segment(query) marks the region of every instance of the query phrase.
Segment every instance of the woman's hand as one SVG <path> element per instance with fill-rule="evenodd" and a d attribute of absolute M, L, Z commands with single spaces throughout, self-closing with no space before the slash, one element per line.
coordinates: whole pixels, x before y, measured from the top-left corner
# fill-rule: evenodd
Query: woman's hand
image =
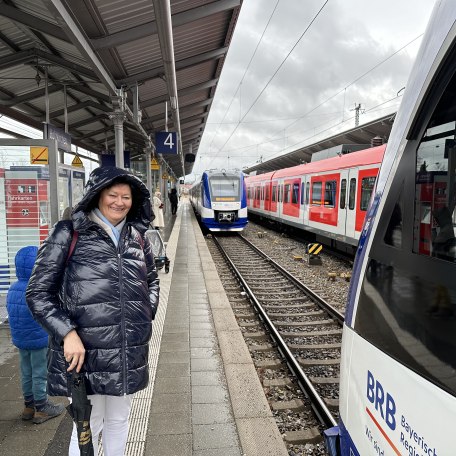
<path fill-rule="evenodd" d="M 73 329 L 65 336 L 63 340 L 64 354 L 65 360 L 70 364 L 67 370 L 69 372 L 73 370 L 76 366 L 76 372 L 80 372 L 84 361 L 85 355 L 85 349 L 83 344 L 81 340 L 76 331 Z"/>

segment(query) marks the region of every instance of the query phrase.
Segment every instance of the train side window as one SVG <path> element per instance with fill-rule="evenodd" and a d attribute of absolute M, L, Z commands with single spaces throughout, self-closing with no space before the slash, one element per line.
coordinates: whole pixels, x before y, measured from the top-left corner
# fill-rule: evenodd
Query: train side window
<path fill-rule="evenodd" d="M 264 197 L 266 201 L 269 201 L 269 184 L 267 184 L 265 188 L 265 197 Z"/>
<path fill-rule="evenodd" d="M 303 205 L 305 201 L 304 199 L 305 191 L 305 186 L 304 181 L 301 185 L 301 199 L 300 204 Z"/>
<path fill-rule="evenodd" d="M 349 193 L 349 209 L 352 210 L 355 208 L 356 190 L 356 180 L 355 178 L 351 178 L 350 180 Z"/>
<path fill-rule="evenodd" d="M 413 251 L 419 254 L 431 256 L 448 261 L 456 261 L 456 238 L 455 234 L 456 222 L 455 208 L 456 204 L 456 122 L 453 121 L 428 128 L 417 151 L 416 158 L 415 202 Z"/>
<path fill-rule="evenodd" d="M 322 182 L 313 182 L 312 185 L 312 205 L 317 206 L 321 206 L 322 192 Z"/>
<path fill-rule="evenodd" d="M 328 181 L 326 182 L 325 183 L 325 191 L 324 206 L 330 208 L 336 207 L 335 206 L 336 185 L 336 181 Z"/>
<path fill-rule="evenodd" d="M 285 185 L 284 194 L 284 203 L 289 203 L 290 201 L 290 187 L 292 187 L 288 184 Z"/>
<path fill-rule="evenodd" d="M 361 187 L 360 210 L 363 211 L 367 211 L 373 190 L 375 183 L 376 177 L 370 177 L 362 178 Z"/>
<path fill-rule="evenodd" d="M 340 209 L 345 209 L 346 201 L 347 179 L 342 179 L 341 183 L 340 200 Z"/>
<path fill-rule="evenodd" d="M 305 201 L 306 205 L 308 205 L 310 200 L 310 184 L 308 181 L 306 184 L 306 192 Z"/>
<path fill-rule="evenodd" d="M 298 204 L 299 198 L 299 185 L 298 183 L 294 183 L 293 185 L 292 196 L 292 203 L 294 204 Z"/>
<path fill-rule="evenodd" d="M 283 186 L 282 184 L 278 186 L 278 202 L 282 202 L 283 192 Z"/>
<path fill-rule="evenodd" d="M 273 186 L 272 189 L 272 202 L 276 202 L 277 200 L 277 186 Z"/>
<path fill-rule="evenodd" d="M 433 84 L 414 116 L 409 140 L 390 182 L 383 209 L 389 208 L 379 218 L 378 226 L 383 225 L 373 238 L 363 280 L 358 289 L 359 293 L 353 329 L 364 339 L 407 368 L 456 397 L 456 337 L 456 283 L 455 238 L 456 218 L 454 209 L 456 204 L 456 112 L 455 108 L 456 74 L 455 68 L 456 50 L 454 45 L 433 76 Z M 385 243 L 399 248 L 385 248 Z M 401 243 L 396 245 L 395 235 Z"/>

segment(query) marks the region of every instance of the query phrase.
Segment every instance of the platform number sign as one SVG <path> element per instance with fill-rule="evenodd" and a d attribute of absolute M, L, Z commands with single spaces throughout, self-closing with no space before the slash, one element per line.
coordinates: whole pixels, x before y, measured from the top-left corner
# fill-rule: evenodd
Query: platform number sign
<path fill-rule="evenodd" d="M 155 133 L 155 138 L 156 152 L 162 154 L 178 154 L 177 139 L 177 132 L 168 132 L 164 131 Z"/>

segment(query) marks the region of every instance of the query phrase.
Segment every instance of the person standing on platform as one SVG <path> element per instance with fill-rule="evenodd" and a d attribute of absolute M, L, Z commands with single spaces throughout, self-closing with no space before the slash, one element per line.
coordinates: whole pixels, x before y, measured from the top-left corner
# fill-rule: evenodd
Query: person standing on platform
<path fill-rule="evenodd" d="M 128 422 L 133 394 L 145 388 L 149 383 L 148 354 L 153 320 L 158 307 L 159 281 L 150 242 L 144 235 L 150 223 L 151 205 L 149 192 L 142 181 L 126 170 L 114 167 L 100 167 L 91 172 L 83 199 L 74 208 L 71 220 L 58 222 L 40 248 L 27 291 L 27 303 L 34 316 L 50 335 L 48 386 L 50 395 L 71 397 L 71 377 L 74 370 L 83 373 L 87 392 L 92 408 L 90 423 L 93 438 L 94 454 L 98 454 L 98 438 L 101 431 L 104 456 L 124 456 L 128 433 Z M 69 447 L 69 456 L 80 456 L 75 425 Z"/>
<path fill-rule="evenodd" d="M 171 211 L 172 215 L 176 215 L 178 206 L 178 197 L 176 188 L 172 188 L 168 196 L 171 204 Z"/>
<path fill-rule="evenodd" d="M 36 424 L 40 424 L 52 418 L 59 416 L 64 410 L 64 406 L 60 404 L 54 404 L 47 399 L 47 357 L 48 335 L 34 319 L 26 303 L 26 290 L 36 258 L 38 249 L 35 245 L 20 248 L 15 257 L 16 274 L 18 281 L 12 284 L 8 290 L 6 302 L 11 333 L 13 343 L 19 350 L 22 389 L 25 406 L 21 418 L 27 421 L 31 420 Z"/>
<path fill-rule="evenodd" d="M 163 209 L 164 205 L 161 198 L 161 192 L 157 190 L 153 198 L 153 211 L 155 215 L 155 218 L 153 222 L 153 227 L 154 225 L 155 229 L 159 229 L 164 227 L 164 220 Z"/>

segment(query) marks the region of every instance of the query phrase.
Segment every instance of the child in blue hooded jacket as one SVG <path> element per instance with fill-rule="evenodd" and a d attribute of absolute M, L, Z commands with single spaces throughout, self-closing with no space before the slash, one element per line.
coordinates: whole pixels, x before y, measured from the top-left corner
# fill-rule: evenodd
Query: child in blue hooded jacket
<path fill-rule="evenodd" d="M 16 274 L 18 281 L 10 286 L 7 296 L 7 308 L 13 344 L 19 349 L 22 387 L 25 406 L 22 416 L 22 420 L 33 420 L 34 424 L 39 424 L 59 415 L 64 411 L 63 405 L 51 403 L 47 397 L 47 357 L 48 335 L 44 330 L 34 319 L 26 303 L 25 294 L 28 282 L 36 259 L 38 248 L 34 246 L 27 246 L 18 251 L 15 258 Z"/>

